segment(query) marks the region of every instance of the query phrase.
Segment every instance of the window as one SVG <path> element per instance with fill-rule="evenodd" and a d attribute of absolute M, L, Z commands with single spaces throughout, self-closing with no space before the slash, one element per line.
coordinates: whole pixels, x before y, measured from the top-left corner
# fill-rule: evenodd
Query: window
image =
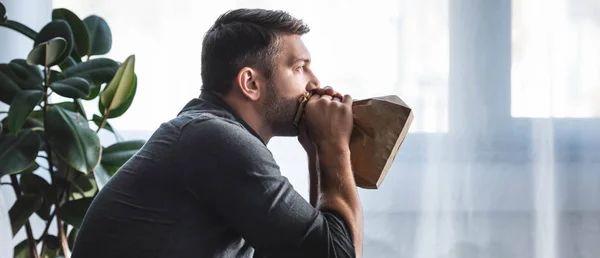
<path fill-rule="evenodd" d="M 111 26 L 113 37 L 113 47 L 108 57 L 121 61 L 131 54 L 136 54 L 136 67 L 139 83 L 136 99 L 126 115 L 113 121 L 114 126 L 123 130 L 148 130 L 173 117 L 189 99 L 198 95 L 201 84 L 200 69 L 201 42 L 204 33 L 221 13 L 229 9 L 252 6 L 273 9 L 284 9 L 307 22 L 312 31 L 303 38 L 314 59 L 313 67 L 323 84 L 332 86 L 350 94 L 356 99 L 393 94 L 400 96 L 409 106 L 418 111 L 411 127 L 411 132 L 443 132 L 447 130 L 448 47 L 447 0 L 403 1 L 391 0 L 369 1 L 257 1 L 223 1 L 213 6 L 198 1 L 178 1 L 176 5 L 168 1 L 155 1 L 144 6 L 142 11 L 137 3 L 108 0 L 101 4 L 90 1 L 68 0 L 54 0 L 54 7 L 68 7 L 82 18 L 94 13 L 104 17 Z M 92 109 L 96 103 L 88 103 Z M 138 119 L 150 113 L 150 117 Z"/>
<path fill-rule="evenodd" d="M 600 116 L 600 2 L 596 0 L 556 0 L 540 2 L 531 0 L 513 0 L 512 31 L 512 99 L 511 112 L 514 117 L 554 117 L 558 118 L 573 117 L 580 118 Z"/>

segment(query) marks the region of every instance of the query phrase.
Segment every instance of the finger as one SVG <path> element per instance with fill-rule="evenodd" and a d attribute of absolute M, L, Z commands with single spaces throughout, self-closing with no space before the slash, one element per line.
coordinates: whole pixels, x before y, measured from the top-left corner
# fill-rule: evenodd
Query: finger
<path fill-rule="evenodd" d="M 328 94 L 324 95 L 322 95 L 321 98 L 329 100 L 333 100 L 333 96 L 332 96 Z"/>
<path fill-rule="evenodd" d="M 319 94 L 312 94 L 310 98 L 309 97 L 309 101 L 313 100 L 317 100 L 321 98 L 321 95 Z"/>
<path fill-rule="evenodd" d="M 313 94 L 324 95 L 333 95 L 330 93 L 332 90 L 333 89 L 325 87 L 327 88 L 318 88 L 312 91 Z"/>
<path fill-rule="evenodd" d="M 332 87 L 328 86 L 325 88 L 325 92 L 327 92 L 324 94 L 330 95 L 334 95 L 335 92 Z"/>
<path fill-rule="evenodd" d="M 332 95 L 335 97 L 341 99 L 339 100 L 343 99 L 343 95 L 341 93 L 337 92 L 336 92 Z"/>
<path fill-rule="evenodd" d="M 343 103 L 347 105 L 351 105 L 353 100 L 352 101 L 352 97 L 350 95 L 346 94 L 347 95 L 344 95 L 343 99 Z"/>
<path fill-rule="evenodd" d="M 337 102 L 342 102 L 342 98 L 341 98 L 334 96 L 332 97 L 332 101 Z"/>

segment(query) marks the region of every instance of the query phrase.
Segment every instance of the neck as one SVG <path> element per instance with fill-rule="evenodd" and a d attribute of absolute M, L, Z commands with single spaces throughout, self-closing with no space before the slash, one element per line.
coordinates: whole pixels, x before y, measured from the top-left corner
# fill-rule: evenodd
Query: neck
<path fill-rule="evenodd" d="M 256 103 L 249 101 L 245 97 L 236 96 L 236 94 L 228 94 L 226 95 L 219 95 L 231 108 L 242 119 L 258 134 L 265 144 L 267 144 L 273 136 L 273 132 L 272 131 L 264 119 L 262 114 L 259 110 L 259 108 Z"/>

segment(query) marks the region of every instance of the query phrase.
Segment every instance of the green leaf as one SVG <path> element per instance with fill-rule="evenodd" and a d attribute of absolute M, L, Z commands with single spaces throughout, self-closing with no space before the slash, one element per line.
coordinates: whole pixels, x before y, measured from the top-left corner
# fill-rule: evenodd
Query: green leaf
<path fill-rule="evenodd" d="M 29 174 L 22 174 L 20 178 L 20 185 L 23 193 L 33 195 L 39 195 L 43 197 L 43 201 L 36 213 L 41 218 L 45 220 L 50 219 L 50 210 L 52 206 L 56 200 L 56 193 L 47 181 L 39 176 L 30 172 Z"/>
<path fill-rule="evenodd" d="M 8 73 L 12 73 L 8 64 L 0 64 L 0 101 L 10 105 L 12 100 L 21 89 L 17 83 L 11 79 Z"/>
<path fill-rule="evenodd" d="M 29 168 L 35 161 L 41 142 L 40 137 L 34 132 L 30 130 L 22 131 L 17 136 L 11 135 L 3 135 L 0 139 L 0 177 L 10 174 L 17 174 Z"/>
<path fill-rule="evenodd" d="M 42 90 L 43 88 L 41 84 L 44 80 L 43 73 L 39 68 L 35 66 L 29 65 L 25 59 L 14 59 L 8 64 L 14 73 L 19 78 L 21 82 L 16 82 L 20 84 L 35 85 L 38 89 Z M 27 87 L 22 86 L 23 89 L 27 89 Z"/>
<path fill-rule="evenodd" d="M 97 58 L 81 63 L 80 63 L 63 71 L 63 75 L 66 77 L 72 77 L 74 76 L 83 77 L 87 79 L 95 79 L 92 77 L 85 76 L 92 72 L 92 71 L 96 71 L 101 69 L 105 69 L 109 68 L 115 72 L 118 69 L 119 65 L 116 61 L 108 58 Z M 108 82 L 112 77 L 105 81 Z"/>
<path fill-rule="evenodd" d="M 44 252 L 41 254 L 43 258 L 56 258 L 60 248 L 60 243 L 59 238 L 53 235 L 45 235 L 43 241 L 44 249 L 43 247 Z"/>
<path fill-rule="evenodd" d="M 35 110 L 26 118 L 25 122 L 22 127 L 21 130 L 27 129 L 38 128 L 43 128 L 43 120 L 41 116 L 38 117 L 38 114 L 42 114 L 41 110 Z M 9 134 L 10 132 L 8 125 L 8 117 L 5 117 L 0 123 L 4 129 L 4 133 Z M 43 138 L 43 131 L 37 131 L 36 129 L 35 133 L 39 135 L 41 137 L 39 138 Z M 43 140 L 41 144 L 43 145 Z"/>
<path fill-rule="evenodd" d="M 0 4 L 0 22 L 5 22 L 7 19 L 6 13 L 6 9 L 4 5 L 1 2 Z"/>
<path fill-rule="evenodd" d="M 7 117 L 8 129 L 15 136 L 21 129 L 26 119 L 36 106 L 42 101 L 44 94 L 42 91 L 36 90 L 23 90 L 18 93 L 13 100 L 11 106 L 10 104 L 9 112 Z"/>
<path fill-rule="evenodd" d="M 63 38 L 66 42 L 66 46 L 62 49 L 63 51 L 55 58 L 59 61 L 55 64 L 61 63 L 66 60 L 70 55 L 74 48 L 75 43 L 74 40 L 74 36 L 71 28 L 67 22 L 63 20 L 55 20 L 50 22 L 42 28 L 35 38 L 34 41 L 34 46 L 38 46 L 42 43 L 47 42 L 55 38 Z M 50 65 L 46 65 L 49 67 Z"/>
<path fill-rule="evenodd" d="M 62 205 L 59 210 L 58 214 L 58 218 L 74 227 L 79 229 L 81 225 L 83 219 L 90 205 L 93 200 L 93 196 L 70 201 Z"/>
<path fill-rule="evenodd" d="M 49 184 L 46 180 L 35 174 L 31 173 L 32 174 L 25 174 L 21 175 L 19 183 L 22 191 L 27 194 L 38 195 L 42 195 L 46 193 L 44 192 L 50 188 Z"/>
<path fill-rule="evenodd" d="M 41 110 L 35 110 L 28 116 L 28 120 L 32 120 L 33 125 L 40 127 L 43 127 L 43 111 Z"/>
<path fill-rule="evenodd" d="M 99 139 L 95 132 L 89 128 L 88 121 L 79 114 L 65 109 L 58 106 L 52 105 L 49 109 L 47 115 L 47 126 L 46 134 L 50 143 L 52 148 L 58 156 L 66 162 L 73 168 L 78 171 L 85 173 L 92 171 L 99 163 L 102 149 Z"/>
<path fill-rule="evenodd" d="M 64 38 L 57 37 L 45 42 L 40 43 L 40 44 L 35 46 L 28 56 L 27 59 L 28 64 L 33 65 L 41 65 L 45 67 L 51 67 L 64 61 L 65 61 L 68 56 L 69 55 L 65 56 L 64 53 L 66 53 L 68 45 Z"/>
<path fill-rule="evenodd" d="M 28 240 L 26 239 L 22 241 L 14 247 L 14 252 L 13 257 L 16 258 L 30 258 Z"/>
<path fill-rule="evenodd" d="M 109 26 L 106 21 L 102 18 L 96 15 L 92 15 L 85 18 L 83 22 L 87 25 L 88 32 L 90 39 L 90 47 L 88 51 L 88 56 L 97 55 L 102 55 L 107 53 L 111 50 L 112 44 L 112 34 Z"/>
<path fill-rule="evenodd" d="M 72 112 L 77 112 L 77 111 L 76 107 L 74 103 L 69 101 L 63 101 L 65 102 L 61 102 L 52 104 L 53 105 L 55 105 Z"/>
<path fill-rule="evenodd" d="M 76 185 L 85 192 L 92 190 L 94 187 L 90 179 L 86 174 L 78 173 L 76 179 L 72 182 L 75 186 Z"/>
<path fill-rule="evenodd" d="M 63 62 L 59 64 L 59 66 L 61 70 L 65 70 L 77 64 L 77 62 L 72 56 L 68 56 Z"/>
<path fill-rule="evenodd" d="M 88 97 L 91 91 L 91 85 L 88 81 L 83 78 L 77 77 L 71 77 L 61 80 L 57 81 L 51 84 L 50 87 L 55 92 L 60 95 L 64 97 L 71 98 L 84 98 Z"/>
<path fill-rule="evenodd" d="M 50 70 L 49 83 L 52 84 L 54 82 L 64 79 L 64 78 L 59 71 L 53 70 L 52 69 Z"/>
<path fill-rule="evenodd" d="M 35 172 L 38 168 L 39 170 L 39 164 L 36 162 L 33 163 L 27 168 L 23 171 L 22 170 L 21 174 L 27 174 Z"/>
<path fill-rule="evenodd" d="M 72 228 L 68 235 L 67 242 L 68 240 L 68 245 L 70 250 L 73 250 L 74 244 L 77 237 L 78 231 L 80 231 L 76 228 Z"/>
<path fill-rule="evenodd" d="M 137 87 L 137 78 L 134 71 L 135 67 L 135 55 L 131 55 L 126 60 L 119 68 L 114 77 L 105 89 L 100 93 L 99 108 L 101 113 L 109 118 L 113 118 L 118 117 L 125 113 L 131 104 L 135 95 Z"/>
<path fill-rule="evenodd" d="M 70 102 L 62 102 L 54 104 L 53 104 L 72 112 L 78 113 L 82 116 L 81 117 L 76 117 L 81 120 L 82 124 L 84 119 L 87 120 L 87 116 L 85 110 L 82 105 L 81 101 L 78 99 L 74 99 L 74 101 Z"/>
<path fill-rule="evenodd" d="M 146 142 L 142 140 L 134 140 L 130 141 L 119 142 L 114 144 L 104 149 L 102 156 L 102 161 L 101 161 L 103 165 L 120 167 L 134 155 Z"/>
<path fill-rule="evenodd" d="M 34 76 L 30 77 L 27 71 L 24 71 L 18 67 L 17 68 L 18 64 L 15 62 L 11 64 L 0 64 L 0 71 L 5 75 L 21 89 L 24 90 L 43 90 L 42 81 L 38 79 Z"/>
<path fill-rule="evenodd" d="M 111 132 L 116 135 L 118 134 L 113 128 L 107 120 L 104 124 L 104 125 L 102 128 L 107 130 Z M 92 119 L 95 124 L 99 127 L 100 126 L 102 121 L 102 117 L 98 116 L 99 115 L 94 114 Z"/>
<path fill-rule="evenodd" d="M 39 170 L 39 164 L 36 163 L 38 162 L 35 162 L 31 164 L 28 168 L 21 172 L 21 174 L 27 174 L 35 172 L 38 168 Z"/>
<path fill-rule="evenodd" d="M 73 77 L 75 76 L 84 78 L 89 81 L 92 85 L 91 94 L 85 99 L 89 100 L 93 99 L 97 97 L 100 91 L 102 84 L 110 82 L 114 77 L 116 72 L 119 67 L 119 64 L 113 60 L 106 58 L 97 58 L 81 63 L 69 68 L 62 73 L 66 77 Z"/>
<path fill-rule="evenodd" d="M 89 39 L 88 30 L 86 26 L 80 18 L 75 14 L 69 10 L 63 8 L 53 9 L 52 16 L 52 20 L 57 20 L 61 19 L 66 21 L 69 25 L 71 27 L 74 38 L 75 47 L 73 53 L 77 53 L 76 57 L 79 59 L 87 54 L 90 47 L 89 43 Z"/>
<path fill-rule="evenodd" d="M 2 134 L 3 130 L 3 125 L 4 124 L 0 123 L 0 134 Z"/>
<path fill-rule="evenodd" d="M 73 103 L 75 107 L 76 112 L 79 112 L 83 117 L 83 118 L 87 120 L 87 115 L 84 107 L 83 104 L 80 99 L 75 99 L 74 98 Z"/>
<path fill-rule="evenodd" d="M 22 226 L 25 225 L 31 215 L 39 208 L 42 203 L 42 197 L 38 195 L 23 195 L 17 199 L 9 211 L 9 216 L 11 220 L 13 235 L 16 235 Z"/>

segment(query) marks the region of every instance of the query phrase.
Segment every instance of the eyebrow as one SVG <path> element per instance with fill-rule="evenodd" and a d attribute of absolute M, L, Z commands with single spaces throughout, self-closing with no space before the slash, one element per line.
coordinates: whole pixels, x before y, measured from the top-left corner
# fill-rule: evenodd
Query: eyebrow
<path fill-rule="evenodd" d="M 302 61 L 308 64 L 310 64 L 311 61 L 310 58 L 302 57 L 293 57 L 292 62 L 294 64 L 299 62 Z"/>

